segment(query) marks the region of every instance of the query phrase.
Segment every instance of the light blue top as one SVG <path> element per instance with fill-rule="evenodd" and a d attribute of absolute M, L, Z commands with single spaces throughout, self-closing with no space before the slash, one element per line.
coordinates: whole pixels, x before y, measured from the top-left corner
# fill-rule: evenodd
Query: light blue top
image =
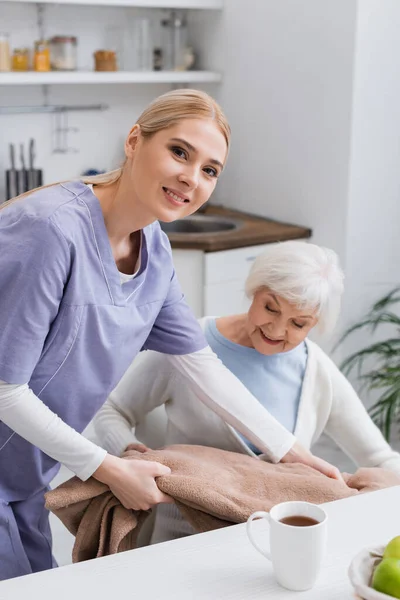
<path fill-rule="evenodd" d="M 273 416 L 293 434 L 295 428 L 302 387 L 307 361 L 307 347 L 304 342 L 290 351 L 267 356 L 260 353 L 252 348 L 242 346 L 229 340 L 221 334 L 217 328 L 215 319 L 207 319 L 205 326 L 205 335 L 208 343 L 226 367 L 235 375 L 269 412 Z M 251 444 L 247 439 L 241 436 L 253 452 L 259 454 L 258 449 Z"/>

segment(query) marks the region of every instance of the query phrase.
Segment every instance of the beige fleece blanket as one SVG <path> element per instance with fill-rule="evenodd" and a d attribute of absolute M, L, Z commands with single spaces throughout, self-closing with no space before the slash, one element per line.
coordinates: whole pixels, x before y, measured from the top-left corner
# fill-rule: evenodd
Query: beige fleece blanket
<path fill-rule="evenodd" d="M 276 504 L 284 501 L 299 500 L 320 503 L 341 499 L 357 494 L 400 484 L 400 477 L 381 469 L 360 469 L 353 475 L 344 475 L 346 483 L 328 478 L 309 467 L 299 464 L 272 464 L 249 456 L 202 446 L 175 445 L 142 454 L 135 451 L 126 452 L 124 457 L 129 459 L 157 461 L 171 468 L 171 475 L 156 478 L 159 489 L 173 497 L 182 514 L 199 533 L 233 524 L 245 522 L 251 513 L 260 510 L 268 511 Z M 125 509 L 105 485 L 92 478 L 84 482 L 75 477 L 46 494 L 46 507 L 58 517 L 76 538 L 73 550 L 73 563 L 135 548 L 140 527 L 149 513 Z"/>

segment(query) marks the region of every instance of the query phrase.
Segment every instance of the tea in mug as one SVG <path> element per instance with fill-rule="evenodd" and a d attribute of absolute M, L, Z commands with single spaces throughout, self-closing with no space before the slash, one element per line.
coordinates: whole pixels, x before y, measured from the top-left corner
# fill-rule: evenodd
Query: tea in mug
<path fill-rule="evenodd" d="M 281 519 L 280 518 L 280 522 L 284 524 L 293 526 L 302 527 L 312 526 L 320 523 L 318 521 L 310 517 L 298 515 L 294 515 L 292 516 L 285 517 Z"/>

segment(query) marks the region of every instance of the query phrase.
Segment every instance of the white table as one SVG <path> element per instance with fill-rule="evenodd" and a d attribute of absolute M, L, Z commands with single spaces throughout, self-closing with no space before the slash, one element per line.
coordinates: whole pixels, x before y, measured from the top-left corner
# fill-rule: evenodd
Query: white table
<path fill-rule="evenodd" d="M 365 546 L 384 544 L 400 532 L 400 486 L 359 496 L 323 505 L 329 515 L 329 529 L 328 554 L 316 586 L 310 591 L 298 593 L 285 590 L 276 584 L 270 563 L 256 552 L 246 538 L 245 525 L 239 525 L 166 543 L 2 582 L 0 584 L 0 600 L 85 600 L 91 598 L 98 600 L 155 599 L 172 600 L 228 600 L 283 599 L 296 598 L 310 600 L 349 600 L 354 598 L 347 576 L 348 566 L 353 556 Z M 258 520 L 254 525 L 262 537 L 268 525 Z"/>

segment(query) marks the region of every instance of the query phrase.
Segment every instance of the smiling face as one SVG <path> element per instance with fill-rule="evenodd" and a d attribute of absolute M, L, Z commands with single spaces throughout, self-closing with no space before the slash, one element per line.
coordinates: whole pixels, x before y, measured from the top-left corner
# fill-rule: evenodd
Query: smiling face
<path fill-rule="evenodd" d="M 250 339 L 253 347 L 259 352 L 265 355 L 270 355 L 289 351 L 296 347 L 305 339 L 309 332 L 318 323 L 317 311 L 298 308 L 293 304 L 279 296 L 275 295 L 266 287 L 256 292 L 247 315 L 246 326 L 246 332 Z"/>
<path fill-rule="evenodd" d="M 227 143 L 217 124 L 212 119 L 183 119 L 177 124 L 157 132 L 149 137 L 143 137 L 138 126 L 134 127 L 127 139 L 125 147 L 127 159 L 125 168 L 128 172 L 131 189 L 137 201 L 149 215 L 158 220 L 169 222 L 192 214 L 210 198 L 225 163 L 227 152 Z"/>

